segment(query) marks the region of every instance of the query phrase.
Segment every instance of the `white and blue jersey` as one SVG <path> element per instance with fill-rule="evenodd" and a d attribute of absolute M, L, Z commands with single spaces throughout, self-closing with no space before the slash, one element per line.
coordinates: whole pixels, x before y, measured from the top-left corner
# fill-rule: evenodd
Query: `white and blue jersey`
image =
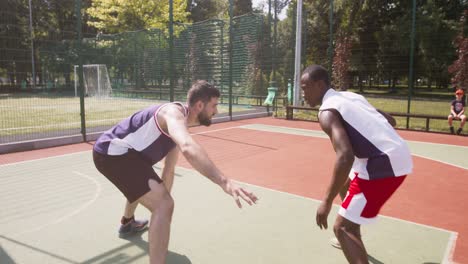
<path fill-rule="evenodd" d="M 160 127 L 157 120 L 157 114 L 161 108 L 169 104 L 162 104 L 149 107 L 138 112 L 123 120 L 100 136 L 97 140 L 93 149 L 99 153 L 112 156 L 124 155 L 131 149 L 141 153 L 144 158 L 152 164 L 155 164 L 166 156 L 176 145 L 168 134 L 163 131 Z M 185 110 L 185 115 L 187 115 L 187 108 L 180 103 L 175 103 L 182 105 Z"/>
<path fill-rule="evenodd" d="M 350 92 L 338 92 L 330 88 L 324 96 L 319 111 L 321 112 L 330 109 L 334 109 L 339 112 L 343 120 L 344 125 L 354 152 L 355 158 L 350 176 L 357 172 L 358 177 L 367 180 L 375 180 L 390 177 L 403 176 L 412 172 L 413 163 L 409 149 L 406 143 L 396 132 L 384 116 L 377 111 L 363 96 Z"/>

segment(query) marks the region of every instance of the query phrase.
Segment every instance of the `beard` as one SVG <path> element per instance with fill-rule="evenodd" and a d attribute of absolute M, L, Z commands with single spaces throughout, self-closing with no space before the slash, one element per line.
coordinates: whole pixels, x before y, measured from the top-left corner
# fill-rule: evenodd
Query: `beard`
<path fill-rule="evenodd" d="M 198 120 L 200 124 L 206 126 L 210 126 L 212 122 L 211 117 L 210 117 L 204 112 L 200 112 L 198 115 Z"/>

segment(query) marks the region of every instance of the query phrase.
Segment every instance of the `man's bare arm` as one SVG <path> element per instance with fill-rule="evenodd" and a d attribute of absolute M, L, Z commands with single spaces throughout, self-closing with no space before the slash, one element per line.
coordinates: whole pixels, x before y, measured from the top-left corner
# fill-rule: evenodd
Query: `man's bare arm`
<path fill-rule="evenodd" d="M 322 128 L 329 137 L 336 153 L 336 157 L 331 182 L 326 191 L 324 199 L 317 210 L 316 217 L 316 222 L 319 227 L 327 229 L 328 227 L 328 223 L 327 219 L 331 209 L 333 201 L 337 194 L 342 190 L 347 181 L 350 170 L 354 161 L 354 154 L 347 134 L 342 122 L 341 115 L 336 110 L 330 109 L 332 110 L 326 110 L 319 113 L 319 121 Z"/>
<path fill-rule="evenodd" d="M 320 124 L 325 133 L 329 136 L 336 154 L 336 158 L 333 171 L 332 179 L 325 196 L 325 200 L 331 203 L 343 187 L 347 180 L 351 168 L 354 161 L 354 153 L 348 136 L 344 127 L 339 113 L 333 110 L 328 110 L 320 113 Z"/>
<path fill-rule="evenodd" d="M 219 185 L 223 184 L 226 180 L 223 174 L 214 164 L 210 159 L 205 151 L 198 143 L 194 141 L 187 128 L 182 112 L 177 108 L 173 106 L 168 106 L 164 116 L 167 126 L 168 133 L 177 145 L 182 154 L 195 169 L 215 183 Z"/>
<path fill-rule="evenodd" d="M 194 141 L 187 128 L 184 117 L 180 109 L 176 106 L 168 106 L 162 117 L 164 120 L 167 127 L 167 130 L 172 139 L 177 145 L 181 152 L 188 161 L 196 170 L 209 179 L 220 186 L 225 192 L 233 197 L 239 208 L 243 207 L 242 206 L 239 198 L 241 198 L 250 205 L 257 202 L 258 198 L 254 194 L 239 186 L 231 180 L 223 175 L 223 174 L 210 159 L 204 149 L 199 144 Z"/>
<path fill-rule="evenodd" d="M 397 126 L 396 125 L 396 121 L 392 116 L 385 112 L 378 109 L 377 110 L 378 112 L 384 116 L 391 125 L 393 127 Z"/>

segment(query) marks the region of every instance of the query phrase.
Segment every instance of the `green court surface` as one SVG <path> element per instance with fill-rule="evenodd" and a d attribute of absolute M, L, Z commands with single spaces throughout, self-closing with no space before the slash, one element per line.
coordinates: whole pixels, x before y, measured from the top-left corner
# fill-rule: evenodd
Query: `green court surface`
<path fill-rule="evenodd" d="M 0 258 L 0 263 L 148 263 L 147 244 L 147 232 L 128 240 L 117 238 L 117 230 L 125 199 L 109 181 L 98 173 L 93 165 L 90 151 L 0 166 Z M 333 234 L 331 230 L 322 231 L 315 225 L 315 214 L 319 201 L 257 186 L 247 186 L 261 198 L 257 206 L 238 209 L 233 200 L 208 180 L 192 170 L 178 167 L 173 192 L 176 206 L 174 215 L 167 264 L 226 264 L 243 263 L 254 264 L 315 263 L 346 263 L 341 251 L 330 246 L 329 241 Z M 443 263 L 455 238 L 455 233 L 449 231 L 382 216 L 376 225 L 366 226 L 363 231 L 363 238 L 366 245 L 371 263 Z M 137 210 L 136 217 L 149 217 L 149 213 L 142 207 Z M 332 225 L 337 206 L 329 217 L 329 224 Z"/>

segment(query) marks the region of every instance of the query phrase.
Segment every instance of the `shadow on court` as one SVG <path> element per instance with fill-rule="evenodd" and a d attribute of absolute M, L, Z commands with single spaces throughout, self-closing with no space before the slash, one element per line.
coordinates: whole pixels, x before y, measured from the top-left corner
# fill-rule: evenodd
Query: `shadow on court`
<path fill-rule="evenodd" d="M 169 251 L 167 256 L 166 263 L 169 264 L 192 264 L 192 263 L 188 257 L 184 255 L 182 255 L 172 251 Z M 149 254 L 148 249 L 148 242 L 142 239 L 141 235 L 144 233 L 140 233 L 140 234 L 124 239 L 128 241 L 133 245 L 135 245 L 142 249 L 146 256 Z M 132 263 L 131 261 L 129 262 L 122 262 L 118 260 L 114 262 L 108 262 L 111 263 Z M 94 262 L 89 262 L 87 261 L 82 264 L 87 264 L 96 263 Z"/>
<path fill-rule="evenodd" d="M 373 264 L 384 264 L 384 263 L 375 258 L 370 255 L 368 255 L 369 262 Z"/>
<path fill-rule="evenodd" d="M 13 260 L 5 251 L 1 245 L 0 247 L 0 263 L 7 264 L 15 264 L 15 262 Z"/>
<path fill-rule="evenodd" d="M 140 237 L 143 233 L 140 234 L 127 239 L 128 243 L 118 247 L 84 261 L 76 261 L 71 259 L 48 251 L 2 235 L 0 237 L 1 238 L 10 242 L 17 246 L 22 247 L 28 250 L 34 251 L 40 254 L 46 255 L 62 263 L 81 264 L 92 264 L 96 263 L 105 264 L 109 263 L 118 264 L 126 264 L 133 263 L 142 258 L 147 258 L 148 254 L 148 243 Z M 168 264 L 193 264 L 188 257 L 169 250 L 166 262 Z M 0 245 L 0 263 L 5 264 L 17 264 L 5 251 Z M 143 251 L 139 254 L 134 256 L 129 256 L 126 252 L 128 247 L 138 246 Z"/>

